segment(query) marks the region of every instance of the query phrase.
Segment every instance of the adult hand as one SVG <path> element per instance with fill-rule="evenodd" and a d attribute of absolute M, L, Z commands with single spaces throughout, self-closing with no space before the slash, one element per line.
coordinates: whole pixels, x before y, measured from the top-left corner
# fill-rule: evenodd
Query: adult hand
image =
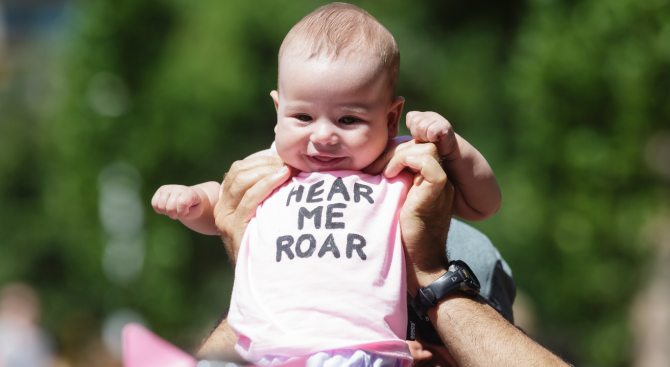
<path fill-rule="evenodd" d="M 418 144 L 413 140 L 391 149 L 365 170 L 369 172 L 381 172 L 388 177 L 396 176 L 405 166 L 415 173 L 414 181 L 400 215 L 400 224 L 405 251 L 408 277 L 407 288 L 411 295 L 415 296 L 419 288 L 426 286 L 446 272 L 447 260 L 445 245 L 448 232 L 454 191 L 439 163 L 437 150 L 433 144 Z M 438 363 L 436 355 L 453 365 L 468 366 L 567 366 L 567 364 L 519 331 L 486 303 L 478 299 L 473 299 L 462 293 L 455 292 L 440 300 L 437 306 L 428 310 L 428 315 L 447 348 L 428 349 L 422 344 L 413 344 L 414 352 L 423 363 L 431 365 Z"/>
<path fill-rule="evenodd" d="M 454 366 L 458 366 L 458 364 L 445 346 L 434 345 L 423 341 L 418 334 L 415 341 L 407 341 L 413 358 L 414 360 L 412 366 L 416 367 Z"/>
<path fill-rule="evenodd" d="M 213 210 L 216 226 L 223 240 L 231 262 L 235 264 L 242 238 L 249 222 L 253 217 L 259 204 L 277 187 L 287 180 L 291 175 L 291 171 L 278 156 L 254 155 L 243 160 L 235 162 L 225 177 L 220 189 L 219 199 Z M 228 324 L 225 314 L 203 343 L 197 354 L 198 358 L 206 358 L 228 360 L 235 360 L 234 356 L 239 357 L 233 348 L 237 341 L 237 337 Z"/>
<path fill-rule="evenodd" d="M 259 204 L 276 188 L 286 181 L 291 175 L 291 169 L 277 156 L 255 156 L 234 163 L 229 171 L 224 177 L 218 201 L 214 209 L 215 222 L 224 242 L 230 258 L 234 266 L 242 238 L 249 222 L 253 217 Z"/>
<path fill-rule="evenodd" d="M 454 190 L 440 164 L 437 149 L 433 143 L 419 143 L 411 139 L 390 149 L 364 170 L 369 173 L 381 172 L 387 177 L 395 177 L 407 166 L 414 174 L 414 180 L 400 214 L 401 234 L 406 254 L 408 292 L 414 297 L 420 287 L 429 284 L 446 272 L 448 261 L 445 247 L 450 221 Z"/>

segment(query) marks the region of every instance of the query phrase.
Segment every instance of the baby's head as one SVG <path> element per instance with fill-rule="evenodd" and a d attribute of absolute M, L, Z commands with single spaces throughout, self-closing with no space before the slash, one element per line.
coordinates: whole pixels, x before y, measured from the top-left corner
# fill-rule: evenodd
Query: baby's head
<path fill-rule="evenodd" d="M 374 161 L 383 151 L 389 137 L 395 137 L 398 132 L 398 123 L 404 101 L 402 97 L 394 98 L 399 66 L 399 52 L 393 36 L 375 19 L 363 10 L 353 5 L 341 3 L 335 3 L 320 8 L 308 15 L 292 28 L 284 40 L 279 53 L 279 67 L 278 90 L 270 92 L 277 110 L 276 147 L 279 155 L 288 164 L 304 172 L 340 170 L 361 170 Z"/>

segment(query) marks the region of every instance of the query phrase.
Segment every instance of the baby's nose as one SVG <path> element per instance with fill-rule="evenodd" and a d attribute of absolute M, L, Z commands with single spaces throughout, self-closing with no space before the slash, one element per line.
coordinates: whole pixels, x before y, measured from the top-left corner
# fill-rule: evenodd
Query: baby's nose
<path fill-rule="evenodd" d="M 329 121 L 318 121 L 313 125 L 315 129 L 312 133 L 310 137 L 311 142 L 314 144 L 329 145 L 333 145 L 339 143 L 339 137 L 336 130 L 335 126 Z"/>

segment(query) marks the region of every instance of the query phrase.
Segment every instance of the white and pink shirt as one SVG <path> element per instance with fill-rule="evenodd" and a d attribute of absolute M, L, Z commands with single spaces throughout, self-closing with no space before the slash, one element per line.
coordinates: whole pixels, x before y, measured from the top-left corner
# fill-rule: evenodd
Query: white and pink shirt
<path fill-rule="evenodd" d="M 357 171 L 335 171 L 316 173 L 302 173 L 274 191 L 258 208 L 245 233 L 237 258 L 235 277 L 228 322 L 239 337 L 236 349 L 248 361 L 259 361 L 268 356 L 298 357 L 336 349 L 355 349 L 404 360 L 408 365 L 412 359 L 405 338 L 407 323 L 405 266 L 398 217 L 411 183 L 411 175 L 405 172 L 392 179 L 364 174 Z"/>

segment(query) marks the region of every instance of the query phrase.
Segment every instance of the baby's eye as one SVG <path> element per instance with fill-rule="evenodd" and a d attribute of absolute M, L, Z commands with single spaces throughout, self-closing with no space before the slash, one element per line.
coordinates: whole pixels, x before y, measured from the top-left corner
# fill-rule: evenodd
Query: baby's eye
<path fill-rule="evenodd" d="M 304 122 L 310 121 L 312 120 L 311 116 L 307 115 L 295 115 L 297 116 L 293 116 L 297 119 Z"/>
<path fill-rule="evenodd" d="M 339 122 L 346 125 L 355 123 L 361 121 L 360 119 L 355 117 L 350 116 L 346 116 L 339 119 Z"/>

